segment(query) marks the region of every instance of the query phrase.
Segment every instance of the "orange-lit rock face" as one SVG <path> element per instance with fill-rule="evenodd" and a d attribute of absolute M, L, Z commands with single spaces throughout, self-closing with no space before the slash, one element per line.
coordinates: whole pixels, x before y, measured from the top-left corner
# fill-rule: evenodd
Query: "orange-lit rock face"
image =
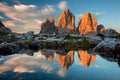
<path fill-rule="evenodd" d="M 87 67 L 91 64 L 96 60 L 96 55 L 92 55 L 87 53 L 89 52 L 80 50 L 79 52 L 78 50 L 78 55 L 80 60 L 81 60 L 83 66 L 86 67 Z"/>
<path fill-rule="evenodd" d="M 73 64 L 74 60 L 74 51 L 70 51 L 66 54 L 68 55 L 64 55 L 56 54 L 56 56 L 58 60 L 58 61 L 63 69 L 66 70 L 70 67 L 68 66 L 71 66 Z"/>
<path fill-rule="evenodd" d="M 73 14 L 68 10 L 70 9 L 65 9 L 67 10 L 63 11 L 59 18 L 57 24 L 56 25 L 59 29 L 59 27 L 64 28 L 70 29 L 71 30 L 75 29 L 75 18 Z"/>
<path fill-rule="evenodd" d="M 88 33 L 95 32 L 97 31 L 97 24 L 98 26 L 97 21 L 94 17 L 95 16 L 93 16 L 89 13 L 86 12 L 79 23 L 78 28 L 79 31 L 81 35 L 84 35 Z"/>

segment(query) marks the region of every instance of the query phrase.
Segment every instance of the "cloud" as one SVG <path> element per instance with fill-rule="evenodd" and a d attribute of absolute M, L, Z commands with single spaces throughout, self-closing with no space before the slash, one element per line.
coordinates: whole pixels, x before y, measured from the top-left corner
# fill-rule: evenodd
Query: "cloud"
<path fill-rule="evenodd" d="M 55 6 L 51 5 L 47 5 L 41 8 L 42 9 L 37 9 L 37 6 L 32 4 L 28 5 L 21 4 L 10 6 L 9 6 L 6 4 L 0 2 L 0 12 L 4 13 L 5 16 L 13 20 L 7 21 L 4 22 L 6 26 L 10 28 L 11 30 L 12 28 L 12 31 L 16 32 L 20 31 L 18 32 L 26 32 L 31 30 L 36 31 L 38 31 L 34 33 L 38 33 L 40 30 L 40 26 L 43 21 L 41 21 L 48 17 L 54 14 L 52 13 L 55 13 Z"/>
<path fill-rule="evenodd" d="M 76 18 L 76 22 L 78 23 L 82 17 L 83 15 L 84 14 L 79 14 L 75 16 Z"/>
<path fill-rule="evenodd" d="M 65 77 L 65 71 L 61 69 L 57 71 L 57 74 L 61 77 Z"/>
<path fill-rule="evenodd" d="M 4 21 L 3 24 L 7 27 L 11 29 L 15 28 L 16 24 L 15 26 L 15 21 Z"/>
<path fill-rule="evenodd" d="M 62 2 L 58 3 L 58 8 L 62 10 L 66 8 L 67 8 L 67 2 L 65 1 L 60 1 Z"/>
<path fill-rule="evenodd" d="M 16 4 L 20 4 L 22 3 L 18 0 L 13 0 Z"/>
<path fill-rule="evenodd" d="M 100 12 L 96 12 L 91 14 L 98 19 L 99 18 L 105 15 L 105 13 Z"/>
<path fill-rule="evenodd" d="M 47 5 L 39 12 L 43 14 L 48 14 L 54 12 L 55 10 L 53 5 Z"/>
<path fill-rule="evenodd" d="M 3 19 L 5 17 L 0 16 L 0 19 Z"/>
<path fill-rule="evenodd" d="M 52 72 L 54 68 L 55 67 L 50 64 L 48 63 L 50 62 L 45 59 L 37 58 L 31 56 L 25 55 L 16 55 L 16 58 L 14 54 L 13 56 L 12 54 L 11 59 L 4 61 L 6 62 L 2 65 L 0 65 L 0 74 L 6 71 L 11 71 L 21 73 L 27 72 L 32 73 L 34 73 L 38 71 L 38 69 L 47 73 L 52 73 Z"/>
<path fill-rule="evenodd" d="M 13 7 L 18 11 L 23 12 L 21 11 L 26 11 L 31 9 L 35 9 L 37 7 L 34 5 L 25 5 L 22 4 L 18 5 L 14 5 Z"/>

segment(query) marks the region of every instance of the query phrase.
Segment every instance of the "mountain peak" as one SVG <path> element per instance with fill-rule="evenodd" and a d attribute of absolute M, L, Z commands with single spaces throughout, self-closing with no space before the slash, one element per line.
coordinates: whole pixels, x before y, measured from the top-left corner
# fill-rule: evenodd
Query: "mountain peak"
<path fill-rule="evenodd" d="M 73 14 L 68 10 L 70 9 L 65 9 L 60 16 L 56 25 L 59 29 L 59 31 L 62 27 L 63 28 L 61 31 L 65 32 L 63 31 L 67 32 L 71 32 L 70 31 L 75 29 L 75 18 Z M 64 31 L 63 30 L 64 29 Z"/>
<path fill-rule="evenodd" d="M 91 13 L 87 12 L 83 15 L 83 16 L 79 23 L 78 28 L 78 29 L 80 33 L 80 34 L 84 35 L 88 33 L 96 32 L 97 30 L 97 25 L 98 25 L 97 21 L 93 15 Z"/>

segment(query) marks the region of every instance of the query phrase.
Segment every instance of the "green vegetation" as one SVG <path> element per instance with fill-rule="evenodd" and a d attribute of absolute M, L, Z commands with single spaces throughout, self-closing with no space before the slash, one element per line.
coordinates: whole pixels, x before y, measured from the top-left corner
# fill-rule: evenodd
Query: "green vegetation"
<path fill-rule="evenodd" d="M 67 35 L 65 38 L 66 41 L 67 39 L 70 40 L 77 40 L 82 38 L 78 36 L 73 36 Z"/>
<path fill-rule="evenodd" d="M 120 36 L 109 36 L 106 38 L 111 38 L 120 39 Z"/>
<path fill-rule="evenodd" d="M 83 50 L 87 50 L 94 47 L 95 46 L 97 45 L 93 44 L 92 44 L 84 37 L 81 42 L 81 47 Z"/>
<path fill-rule="evenodd" d="M 1 41 L 10 42 L 17 41 L 17 40 L 14 34 L 11 34 L 11 36 L 7 36 L 10 34 L 6 32 L 0 32 L 0 39 Z"/>
<path fill-rule="evenodd" d="M 7 36 L 9 33 L 2 31 L 4 32 L 0 32 L 0 36 Z"/>
<path fill-rule="evenodd" d="M 99 36 L 103 41 L 105 37 L 105 35 L 104 34 L 97 34 L 97 36 Z"/>

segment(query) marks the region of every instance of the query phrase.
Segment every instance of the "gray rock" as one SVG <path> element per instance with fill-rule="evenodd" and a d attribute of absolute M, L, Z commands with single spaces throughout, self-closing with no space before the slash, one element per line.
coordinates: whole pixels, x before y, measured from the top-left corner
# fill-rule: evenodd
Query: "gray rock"
<path fill-rule="evenodd" d="M 106 36 L 118 36 L 119 35 L 118 32 L 113 29 L 107 29 L 102 33 Z"/>
<path fill-rule="evenodd" d="M 66 32 L 60 32 L 60 33 L 56 35 L 56 38 L 60 39 L 61 38 L 65 39 L 64 38 L 68 35 Z"/>
<path fill-rule="evenodd" d="M 95 44 L 97 44 L 101 42 L 103 40 L 98 36 L 89 36 L 89 39 L 88 39 L 90 43 Z"/>
<path fill-rule="evenodd" d="M 26 38 L 28 39 L 32 39 L 34 36 L 34 32 L 32 31 L 28 31 L 25 35 Z"/>
<path fill-rule="evenodd" d="M 105 38 L 105 40 L 99 43 L 93 50 L 99 52 L 108 52 L 116 50 L 115 49 L 115 45 L 116 47 L 117 43 L 116 39 L 109 38 Z"/>
<path fill-rule="evenodd" d="M 105 31 L 105 27 L 101 24 L 97 26 L 97 34 L 99 34 Z"/>
<path fill-rule="evenodd" d="M 15 34 L 15 37 L 20 40 L 24 40 L 25 38 L 26 37 L 22 34 Z"/>
<path fill-rule="evenodd" d="M 17 45 L 10 43 L 4 42 L 0 44 L 0 53 L 3 54 L 1 53 L 6 54 L 4 53 L 10 54 L 17 53 L 19 51 L 19 47 Z"/>

